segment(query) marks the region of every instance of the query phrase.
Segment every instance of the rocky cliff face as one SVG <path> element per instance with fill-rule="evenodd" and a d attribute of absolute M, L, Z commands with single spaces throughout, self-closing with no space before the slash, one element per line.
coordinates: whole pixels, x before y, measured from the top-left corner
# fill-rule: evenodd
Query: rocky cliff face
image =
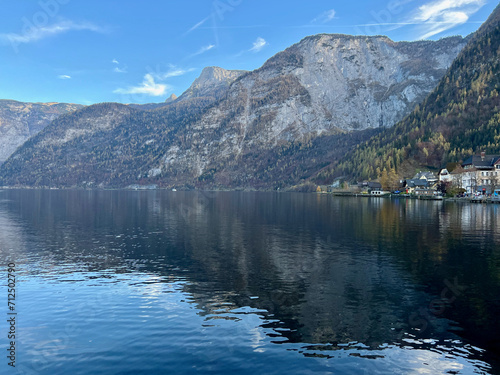
<path fill-rule="evenodd" d="M 71 112 L 83 107 L 82 105 L 61 103 L 26 103 L 10 100 L 0 100 L 0 164 L 4 162 L 12 153 L 30 137 L 36 134 L 48 125 L 52 121 L 63 114 Z"/>
<path fill-rule="evenodd" d="M 201 74 L 193 83 L 178 99 L 180 101 L 193 98 L 206 97 L 212 97 L 216 99 L 219 99 L 225 95 L 231 83 L 232 83 L 239 77 L 248 72 L 239 70 L 228 70 L 218 67 L 205 67 Z"/>
<path fill-rule="evenodd" d="M 241 76 L 231 85 L 225 98 L 207 112 L 200 121 L 193 124 L 186 130 L 185 141 L 166 149 L 165 156 L 156 168 L 161 170 L 167 176 L 180 171 L 198 178 L 210 170 L 223 168 L 240 163 L 242 157 L 257 150 L 267 150 L 296 140 L 348 131 L 390 127 L 410 112 L 436 85 L 466 43 L 462 37 L 447 38 L 436 42 L 430 41 L 407 43 L 396 43 L 385 37 L 359 37 L 340 35 L 317 35 L 304 40 L 271 58 L 259 69 Z"/>
<path fill-rule="evenodd" d="M 175 94 L 171 94 L 170 97 L 165 100 L 165 103 L 170 103 L 175 101 L 176 99 L 177 101 L 177 96 Z"/>
<path fill-rule="evenodd" d="M 75 186 L 88 185 L 90 179 L 93 186 L 125 186 L 133 183 L 154 184 L 165 186 L 212 188 L 272 188 L 289 186 L 301 182 L 359 143 L 378 129 L 392 126 L 412 110 L 436 85 L 466 42 L 461 36 L 438 41 L 396 43 L 385 37 L 358 37 L 342 35 L 318 35 L 307 38 L 271 58 L 259 69 L 252 72 L 230 71 L 213 67 L 204 69 L 201 75 L 186 92 L 173 102 L 156 109 L 129 113 L 125 116 L 115 116 L 123 107 L 93 107 L 56 121 L 44 132 L 18 150 L 2 167 L 0 177 L 4 184 Z M 99 118 L 113 116 L 112 126 L 87 129 L 80 135 L 82 114 L 86 123 L 109 124 L 108 120 Z M 51 137 L 68 138 L 72 141 L 55 144 Z"/>
<path fill-rule="evenodd" d="M 500 4 L 477 32 L 470 37 L 467 45 L 460 53 L 442 79 L 429 96 L 408 116 L 394 127 L 386 129 L 361 147 L 352 150 L 329 170 L 323 171 L 317 180 L 326 181 L 334 176 L 350 176 L 360 179 L 368 179 L 378 175 L 377 171 L 394 170 L 402 177 L 417 169 L 432 167 L 441 168 L 449 162 L 461 162 L 473 154 L 484 152 L 496 155 L 500 149 L 500 140 L 498 136 L 500 125 L 500 98 L 498 94 L 500 88 Z"/>

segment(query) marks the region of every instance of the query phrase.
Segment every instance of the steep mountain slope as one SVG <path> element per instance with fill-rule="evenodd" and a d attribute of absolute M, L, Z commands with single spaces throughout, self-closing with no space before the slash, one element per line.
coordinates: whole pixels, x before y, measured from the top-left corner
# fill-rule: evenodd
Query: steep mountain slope
<path fill-rule="evenodd" d="M 224 97 L 230 85 L 239 77 L 248 72 L 240 70 L 228 70 L 218 67 L 205 67 L 201 74 L 192 84 L 177 100 L 181 101 L 193 98 L 210 97 L 216 100 Z"/>
<path fill-rule="evenodd" d="M 348 131 L 391 126 L 411 110 L 434 86 L 465 43 L 462 38 L 449 38 L 434 42 L 396 43 L 384 37 L 354 37 L 342 35 L 318 35 L 306 39 L 271 58 L 259 69 L 241 76 L 231 86 L 226 97 L 204 114 L 201 119 L 184 130 L 182 139 L 166 150 L 166 154 L 155 167 L 168 181 L 175 177 L 176 182 L 188 181 L 195 183 L 201 179 L 219 187 L 253 186 L 254 176 L 264 176 L 264 170 L 273 168 L 260 160 L 267 152 L 280 153 L 280 149 L 303 149 L 311 139 L 320 135 L 329 136 Z M 281 185 L 270 172 L 264 180 L 268 187 Z M 328 164 L 327 153 L 318 156 L 323 164 Z M 313 171 L 309 168 L 302 178 Z"/>
<path fill-rule="evenodd" d="M 145 110 L 151 110 L 163 107 L 172 103 L 177 99 L 177 95 L 173 94 L 163 102 L 157 103 L 152 103 L 138 104 L 134 103 L 126 104 L 129 106 L 136 109 Z"/>
<path fill-rule="evenodd" d="M 216 101 L 225 96 L 232 82 L 233 82 L 247 71 L 235 70 L 226 70 L 219 67 L 205 67 L 200 75 L 184 93 L 178 98 L 174 93 L 162 103 L 132 104 L 127 104 L 130 106 L 137 109 L 146 110 L 151 110 L 164 107 L 172 103 L 198 98 L 204 98 L 210 101 Z"/>
<path fill-rule="evenodd" d="M 433 88 L 466 42 L 461 36 L 433 42 L 396 43 L 385 37 L 356 37 L 341 35 L 317 35 L 304 40 L 269 59 L 260 69 L 246 73 L 207 68 L 188 90 L 175 101 L 155 110 L 138 111 L 134 108 L 108 104 L 96 106 L 55 121 L 46 132 L 31 140 L 6 162 L 0 172 L 2 184 L 46 186 L 125 186 L 132 183 L 155 183 L 165 186 L 232 188 L 273 188 L 293 185 L 306 179 L 373 133 L 372 129 L 389 127 L 402 118 Z M 50 138 L 66 139 L 68 132 L 72 137 L 68 142 L 56 143 Z M 345 132 L 368 129 L 351 135 Z M 89 128 L 81 134 L 81 124 Z M 114 124 L 94 127 L 90 124 L 110 124 Z"/>
<path fill-rule="evenodd" d="M 379 134 L 347 155 L 340 163 L 322 172 L 317 181 L 328 181 L 333 175 L 349 175 L 360 178 L 371 178 L 379 176 L 383 170 L 396 170 L 401 174 L 411 171 L 410 167 L 423 167 L 439 168 L 448 162 L 459 161 L 473 153 L 484 151 L 493 154 L 500 153 L 500 96 L 500 6 L 498 6 L 488 19 L 472 37 L 467 45 L 454 62 L 437 87 L 419 107 L 396 126 Z"/>
<path fill-rule="evenodd" d="M 36 134 L 44 128 L 53 120 L 63 114 L 71 112 L 83 107 L 82 105 L 61 103 L 25 103 L 12 100 L 0 100 L 0 164 L 6 160 L 12 153 L 30 137 Z"/>
<path fill-rule="evenodd" d="M 142 182 L 144 178 L 155 177 L 154 170 L 149 173 L 149 165 L 155 162 L 162 153 L 163 146 L 170 143 L 179 128 L 185 126 L 185 122 L 194 121 L 212 101 L 204 99 L 193 99 L 180 103 L 173 103 L 155 110 L 147 111 L 116 103 L 102 103 L 86 107 L 73 113 L 59 117 L 38 134 L 31 138 L 2 165 L 0 171 L 0 184 L 27 186 L 59 186 L 63 187 L 82 186 L 88 187 L 105 186 L 123 186 L 132 183 Z"/>

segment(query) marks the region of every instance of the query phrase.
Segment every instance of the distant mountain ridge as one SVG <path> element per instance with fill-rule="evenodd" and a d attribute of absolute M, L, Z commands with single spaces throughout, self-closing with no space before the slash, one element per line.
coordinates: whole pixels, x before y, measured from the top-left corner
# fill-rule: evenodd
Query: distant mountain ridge
<path fill-rule="evenodd" d="M 381 128 L 392 126 L 412 110 L 435 86 L 453 60 L 467 42 L 461 37 L 446 38 L 435 42 L 393 42 L 389 38 L 322 34 L 307 38 L 272 57 L 260 68 L 252 72 L 230 71 L 213 67 L 206 68 L 190 88 L 177 99 L 150 110 L 137 110 L 129 106 L 106 104 L 92 106 L 56 121 L 18 150 L 0 169 L 0 178 L 3 184 L 38 186 L 125 186 L 138 183 L 189 188 L 253 188 L 266 189 L 291 186 L 302 182 Z M 61 138 L 65 142 L 53 142 Z"/>
<path fill-rule="evenodd" d="M 36 134 L 44 128 L 52 121 L 61 115 L 72 112 L 83 107 L 84 105 L 63 103 L 26 103 L 13 100 L 0 100 L 0 164 L 4 162 L 11 154 L 29 138 Z"/>

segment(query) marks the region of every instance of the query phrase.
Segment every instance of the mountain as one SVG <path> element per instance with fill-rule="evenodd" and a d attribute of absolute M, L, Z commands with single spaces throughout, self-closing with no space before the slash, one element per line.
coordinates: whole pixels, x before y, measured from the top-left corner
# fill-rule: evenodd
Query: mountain
<path fill-rule="evenodd" d="M 128 106 L 135 109 L 144 110 L 152 110 L 164 107 L 172 102 L 167 99 L 165 102 L 153 103 L 147 103 L 141 104 L 133 103 L 125 104 Z"/>
<path fill-rule="evenodd" d="M 175 101 L 176 99 L 177 101 L 177 96 L 175 94 L 171 94 L 171 96 L 165 100 L 165 103 L 170 103 Z"/>
<path fill-rule="evenodd" d="M 412 175 L 416 169 L 426 168 L 437 169 L 444 166 L 449 162 L 459 162 L 471 155 L 483 151 L 490 154 L 500 154 L 500 55 L 500 4 L 488 19 L 472 37 L 466 47 L 462 50 L 436 88 L 411 114 L 395 126 L 380 133 L 345 156 L 339 163 L 335 163 L 320 173 L 316 181 L 329 181 L 334 176 L 344 175 L 362 179 L 380 177 L 384 170 L 404 176 Z"/>
<path fill-rule="evenodd" d="M 460 37 L 444 39 L 436 42 L 395 43 L 385 37 L 356 37 L 341 35 L 317 35 L 306 39 L 271 58 L 260 69 L 242 75 L 231 85 L 225 97 L 207 111 L 198 121 L 182 131 L 183 137 L 169 147 L 165 146 L 165 155 L 152 168 L 159 171 L 167 182 L 182 185 L 186 182 L 202 187 L 247 187 L 270 188 L 293 185 L 308 177 L 315 169 L 325 167 L 337 151 L 348 152 L 343 147 L 330 150 L 320 147 L 328 142 L 318 142 L 317 149 L 325 151 L 316 155 L 312 149 L 315 139 L 321 136 L 339 146 L 331 137 L 350 131 L 391 126 L 411 111 L 435 86 L 466 42 Z M 305 154 L 313 154 L 312 162 L 305 158 Z M 355 144 L 345 143 L 350 149 Z"/>
<path fill-rule="evenodd" d="M 160 108 L 176 101 L 178 102 L 197 98 L 205 98 L 211 101 L 216 101 L 224 97 L 232 82 L 247 71 L 235 70 L 226 70 L 219 67 L 205 67 L 200 75 L 184 93 L 178 98 L 174 93 L 162 103 L 132 104 L 128 104 L 132 107 L 143 110 L 148 110 Z"/>
<path fill-rule="evenodd" d="M 25 142 L 0 168 L 0 179 L 3 184 L 25 186 L 49 186 L 64 187 L 83 186 L 87 187 L 122 186 L 133 183 L 141 182 L 148 177 L 148 166 L 155 162 L 162 152 L 163 146 L 175 138 L 176 132 L 188 122 L 196 120 L 199 115 L 213 101 L 198 98 L 178 103 L 174 103 L 152 110 L 141 110 L 128 105 L 113 103 L 101 103 L 86 107 L 71 114 L 59 117 L 39 133 Z M 146 169 L 146 175 L 140 172 Z"/>
<path fill-rule="evenodd" d="M 203 69 L 201 74 L 193 83 L 178 99 L 180 101 L 193 98 L 206 97 L 212 97 L 217 100 L 223 97 L 226 93 L 230 85 L 238 78 L 248 72 L 240 70 L 228 70 L 218 67 L 207 67 Z"/>
<path fill-rule="evenodd" d="M 30 137 L 36 134 L 44 128 L 53 120 L 63 114 L 69 113 L 83 107 L 82 105 L 61 103 L 25 103 L 12 100 L 0 100 L 0 164 L 4 162 L 12 153 Z"/>
<path fill-rule="evenodd" d="M 434 87 L 466 43 L 460 36 L 437 41 L 405 42 L 396 43 L 385 37 L 366 37 L 323 34 L 309 37 L 272 57 L 260 68 L 252 72 L 230 71 L 214 67 L 206 68 L 192 86 L 175 101 L 152 110 L 138 110 L 130 106 L 103 104 L 88 107 L 56 121 L 22 147 L 1 167 L 0 178 L 5 185 L 54 186 L 125 186 L 138 183 L 191 188 L 253 188 L 266 189 L 291 186 L 303 182 L 357 145 L 382 129 L 393 125 L 411 111 Z"/>
<path fill-rule="evenodd" d="M 146 110 L 150 110 L 160 108 L 172 103 L 176 100 L 177 100 L 177 96 L 174 94 L 170 94 L 172 95 L 163 102 L 158 103 L 154 103 L 136 104 L 134 103 L 128 104 L 129 106 L 137 109 Z"/>

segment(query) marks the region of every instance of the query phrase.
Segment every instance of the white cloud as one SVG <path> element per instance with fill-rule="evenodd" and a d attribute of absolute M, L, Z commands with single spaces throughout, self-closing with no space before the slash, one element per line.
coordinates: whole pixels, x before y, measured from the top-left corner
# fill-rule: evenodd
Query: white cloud
<path fill-rule="evenodd" d="M 317 17 L 310 22 L 313 23 L 327 23 L 334 19 L 336 14 L 336 12 L 333 8 L 322 13 Z"/>
<path fill-rule="evenodd" d="M 168 72 L 163 75 L 163 79 L 168 79 L 166 78 L 181 76 L 187 73 L 187 70 L 181 69 L 177 69 Z"/>
<path fill-rule="evenodd" d="M 156 83 L 154 77 L 149 73 L 144 76 L 143 82 L 138 86 L 133 87 L 129 87 L 125 89 L 121 88 L 114 90 L 114 93 L 123 94 L 143 94 L 151 96 L 163 96 L 170 87 L 169 85 Z"/>
<path fill-rule="evenodd" d="M 267 41 L 264 39 L 260 37 L 259 36 L 253 44 L 253 46 L 249 51 L 253 52 L 257 52 L 261 51 L 264 47 L 268 45 Z"/>
<path fill-rule="evenodd" d="M 192 68 L 186 69 L 180 68 L 172 64 L 168 64 L 168 69 L 167 71 L 163 71 L 160 66 L 161 65 L 157 65 L 155 70 L 153 70 L 150 66 L 146 67 L 147 72 L 152 75 L 155 79 L 162 81 L 172 77 L 176 77 L 181 76 L 185 74 L 194 70 L 196 69 Z"/>
<path fill-rule="evenodd" d="M 187 31 L 183 34 L 186 35 L 190 33 L 198 28 L 204 24 L 210 17 L 206 17 L 206 18 L 202 20 L 193 26 Z"/>
<path fill-rule="evenodd" d="M 198 51 L 191 55 L 190 57 L 194 57 L 195 56 L 200 55 L 216 47 L 214 44 L 212 44 L 205 46 L 201 47 Z"/>
<path fill-rule="evenodd" d="M 79 23 L 67 20 L 65 20 L 52 25 L 40 27 L 33 27 L 22 34 L 10 33 L 0 33 L 0 41 L 8 42 L 14 45 L 30 43 L 46 38 L 54 36 L 71 31 L 79 31 L 86 30 L 96 32 L 104 32 L 104 29 L 91 23 Z"/>
<path fill-rule="evenodd" d="M 425 39 L 441 33 L 459 25 L 466 23 L 472 15 L 478 11 L 485 4 L 486 0 L 435 0 L 419 7 L 412 21 L 414 21 L 424 25 L 425 29 L 419 39 Z"/>
<path fill-rule="evenodd" d="M 169 70 L 163 73 L 158 66 L 155 72 L 151 67 L 146 67 L 148 72 L 144 77 L 143 82 L 139 85 L 126 88 L 119 88 L 113 91 L 114 93 L 125 94 L 144 94 L 152 96 L 163 96 L 167 91 L 172 89 L 171 85 L 160 82 L 167 80 L 168 78 L 181 76 L 196 69 L 193 68 L 185 69 L 176 67 L 175 65 L 169 64 Z M 126 72 L 120 70 L 119 67 L 115 67 L 114 72 Z"/>
<path fill-rule="evenodd" d="M 119 61 L 116 59 L 114 59 L 110 62 L 116 65 L 113 70 L 113 72 L 118 73 L 127 73 L 127 66 L 119 66 L 121 65 Z"/>
<path fill-rule="evenodd" d="M 71 79 L 72 77 L 68 75 L 59 75 L 58 78 L 61 79 L 65 80 L 66 79 Z"/>

